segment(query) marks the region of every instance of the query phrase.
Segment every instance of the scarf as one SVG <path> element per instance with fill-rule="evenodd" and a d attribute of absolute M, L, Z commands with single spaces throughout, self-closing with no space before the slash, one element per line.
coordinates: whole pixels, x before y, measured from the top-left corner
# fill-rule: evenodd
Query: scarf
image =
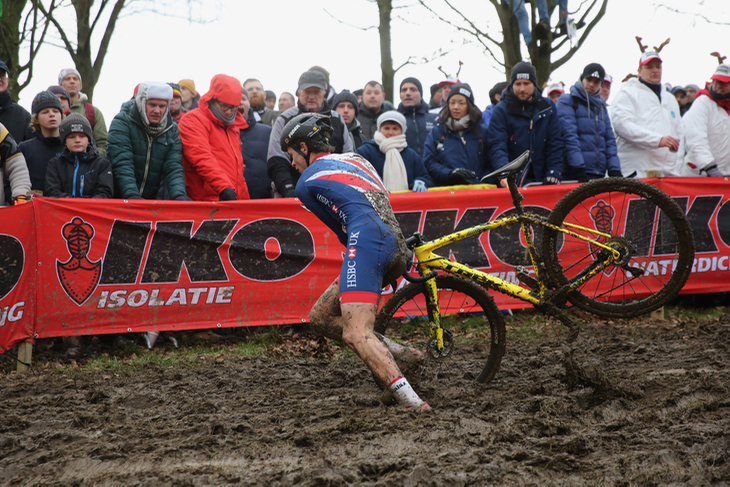
<path fill-rule="evenodd" d="M 231 116 L 227 117 L 213 104 L 209 102 L 208 106 L 210 110 L 215 117 L 223 122 L 224 126 L 230 126 L 235 120 L 237 114 L 237 110 L 233 111 Z"/>
<path fill-rule="evenodd" d="M 402 157 L 400 152 L 407 147 L 406 136 L 403 134 L 387 138 L 379 131 L 375 131 L 374 140 L 377 144 L 381 152 L 385 153 L 385 161 L 383 171 L 383 180 L 386 187 L 389 191 L 405 191 L 409 189 L 407 174 Z"/>
<path fill-rule="evenodd" d="M 444 123 L 448 128 L 455 132 L 461 132 L 465 130 L 469 127 L 470 123 L 470 115 L 467 114 L 458 120 L 452 119 L 454 118 L 450 118 Z"/>
<path fill-rule="evenodd" d="M 702 95 L 707 96 L 711 99 L 727 112 L 730 116 L 730 94 L 726 95 L 720 95 L 713 91 L 710 85 L 706 88 L 698 91 L 696 95 L 698 97 Z"/>

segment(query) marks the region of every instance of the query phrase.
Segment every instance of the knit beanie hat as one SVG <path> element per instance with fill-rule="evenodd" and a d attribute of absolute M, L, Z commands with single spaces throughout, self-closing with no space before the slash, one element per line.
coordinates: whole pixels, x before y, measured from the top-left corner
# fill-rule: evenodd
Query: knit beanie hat
<path fill-rule="evenodd" d="M 168 101 L 172 100 L 173 94 L 173 89 L 168 85 L 164 83 L 148 82 L 147 94 L 146 99 L 159 99 Z"/>
<path fill-rule="evenodd" d="M 167 84 L 172 88 L 173 94 L 173 98 L 176 96 L 181 97 L 180 86 L 176 83 L 168 82 Z"/>
<path fill-rule="evenodd" d="M 335 95 L 332 100 L 332 109 L 335 110 L 340 103 L 345 102 L 350 102 L 353 106 L 355 110 L 355 116 L 357 117 L 359 110 L 359 105 L 357 101 L 357 97 L 352 93 L 348 90 L 342 90 L 339 94 Z"/>
<path fill-rule="evenodd" d="M 80 74 L 79 71 L 73 68 L 67 68 L 60 71 L 58 79 L 58 84 L 61 85 L 63 81 L 68 75 L 73 74 L 77 75 L 80 81 L 82 82 L 82 79 Z"/>
<path fill-rule="evenodd" d="M 605 77 L 605 70 L 600 64 L 596 63 L 591 63 L 586 66 L 583 71 L 580 77 L 581 82 L 585 78 L 598 78 L 602 82 Z"/>
<path fill-rule="evenodd" d="M 55 95 L 63 95 L 69 102 L 70 100 L 70 96 L 68 92 L 62 87 L 57 85 L 52 85 L 47 88 L 47 90 Z"/>
<path fill-rule="evenodd" d="M 379 131 L 381 126 L 384 122 L 394 122 L 400 125 L 404 134 L 407 128 L 407 124 L 404 115 L 399 112 L 395 110 L 391 110 L 385 112 L 379 116 L 377 120 L 377 126 Z"/>
<path fill-rule="evenodd" d="M 83 116 L 75 113 L 72 113 L 61 122 L 60 129 L 60 138 L 62 143 L 65 144 L 65 141 L 68 136 L 73 133 L 84 133 L 88 138 L 91 144 L 94 140 L 91 126 L 87 119 Z"/>
<path fill-rule="evenodd" d="M 414 84 L 417 88 L 422 98 L 423 96 L 423 88 L 421 82 L 417 79 L 413 77 L 408 77 L 403 80 L 400 85 L 400 89 L 403 89 L 402 88 L 405 83 L 410 83 Z"/>
<path fill-rule="evenodd" d="M 469 84 L 465 83 L 457 83 L 452 86 L 447 99 L 447 104 L 451 97 L 455 95 L 461 95 L 466 97 L 470 101 L 472 105 L 475 105 L 475 101 L 474 97 L 473 92 Z"/>
<path fill-rule="evenodd" d="M 184 87 L 191 91 L 191 92 L 195 98 L 199 95 L 198 94 L 196 90 L 194 81 L 191 79 L 182 79 L 184 80 L 180 80 L 178 84 L 180 87 Z"/>
<path fill-rule="evenodd" d="M 248 90 L 244 87 L 242 87 L 242 94 L 246 96 L 246 97 L 250 102 L 250 96 Z"/>
<path fill-rule="evenodd" d="M 57 96 L 49 91 L 42 91 L 37 94 L 32 103 L 32 114 L 38 114 L 43 110 L 47 108 L 56 108 L 59 112 L 63 113 L 64 109 L 60 100 Z"/>
<path fill-rule="evenodd" d="M 528 62 L 519 62 L 513 67 L 511 71 L 511 75 L 510 84 L 514 84 L 517 79 L 527 79 L 537 86 L 538 84 L 536 75 L 536 71 L 533 65 Z"/>

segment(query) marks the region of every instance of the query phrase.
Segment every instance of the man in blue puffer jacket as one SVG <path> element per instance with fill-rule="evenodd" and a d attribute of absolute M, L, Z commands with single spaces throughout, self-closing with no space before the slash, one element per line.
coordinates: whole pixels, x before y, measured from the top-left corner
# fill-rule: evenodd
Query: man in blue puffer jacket
<path fill-rule="evenodd" d="M 580 78 L 571 88 L 569 94 L 562 95 L 558 101 L 557 108 L 560 117 L 565 145 L 565 157 L 566 165 L 563 176 L 563 180 L 577 180 L 581 182 L 605 177 L 606 173 L 613 178 L 622 176 L 615 138 L 605 103 L 599 92 L 606 74 L 604 68 L 599 63 L 591 63 L 586 66 Z"/>
<path fill-rule="evenodd" d="M 249 192 L 250 199 L 264 199 L 273 197 L 272 181 L 267 172 L 267 157 L 269 140 L 272 129 L 267 123 L 256 122 L 254 112 L 250 107 L 249 91 L 243 87 L 242 101 L 238 110 L 243 116 L 249 126 L 240 130 L 241 149 L 244 165 L 244 176 Z"/>
<path fill-rule="evenodd" d="M 531 150 L 531 161 L 518 177 L 518 184 L 522 186 L 531 182 L 541 182 L 545 184 L 557 184 L 562 180 L 563 157 L 564 145 L 557 111 L 555 105 L 550 99 L 542 97 L 538 88 L 535 68 L 530 63 L 520 62 L 511 69 L 511 81 L 501 101 L 494 109 L 487 132 L 487 138 L 490 144 L 489 154 L 492 166 L 496 171 L 527 150 Z M 506 185 L 506 179 L 499 184 Z"/>

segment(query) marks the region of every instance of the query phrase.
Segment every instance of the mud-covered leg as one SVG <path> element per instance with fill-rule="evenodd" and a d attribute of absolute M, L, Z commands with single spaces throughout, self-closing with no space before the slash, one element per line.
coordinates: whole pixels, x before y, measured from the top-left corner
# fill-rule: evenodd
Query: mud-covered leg
<path fill-rule="evenodd" d="M 339 278 L 334 281 L 320 297 L 314 305 L 310 313 L 310 323 L 313 329 L 326 337 L 334 340 L 343 341 L 342 334 L 344 323 L 340 307 L 339 292 Z"/>

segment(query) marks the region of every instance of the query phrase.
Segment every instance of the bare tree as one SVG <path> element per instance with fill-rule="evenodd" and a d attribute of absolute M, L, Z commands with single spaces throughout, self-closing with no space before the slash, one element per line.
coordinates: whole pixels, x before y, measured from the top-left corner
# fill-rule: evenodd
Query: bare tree
<path fill-rule="evenodd" d="M 144 12 L 160 14 L 169 17 L 181 18 L 177 15 L 167 13 L 168 8 L 180 3 L 174 0 L 166 1 L 147 2 L 131 0 L 72 0 L 68 2 L 60 0 L 59 8 L 73 6 L 76 22 L 72 23 L 63 21 L 59 11 L 55 4 L 56 0 L 51 0 L 49 5 L 41 0 L 33 0 L 43 14 L 54 27 L 60 37 L 61 45 L 70 55 L 83 80 L 83 91 L 92 102 L 95 87 L 99 79 L 107 52 L 118 21 L 124 12 L 130 16 Z M 97 45 L 93 44 L 98 31 L 102 32 L 101 39 Z M 196 22 L 205 22 L 200 19 L 193 19 L 191 13 L 186 19 Z M 190 6 L 193 0 L 182 0 Z"/>
<path fill-rule="evenodd" d="M 499 29 L 489 21 L 493 16 L 471 17 L 465 13 L 465 7 L 456 6 L 457 0 L 418 0 L 418 2 L 440 20 L 455 28 L 458 32 L 475 41 L 480 45 L 491 60 L 502 68 L 507 80 L 512 67 L 523 59 L 521 48 L 519 27 L 514 12 L 512 2 L 518 0 L 485 0 L 492 6 L 499 24 Z M 577 35 L 574 44 L 570 42 L 567 35 L 560 35 L 555 32 L 547 32 L 545 38 L 540 39 L 534 34 L 528 49 L 529 59 L 536 69 L 540 86 L 548 80 L 552 71 L 566 63 L 577 51 L 605 13 L 608 0 L 580 0 L 576 9 L 569 14 L 575 21 Z M 534 0 L 530 5 L 531 12 L 531 29 L 538 22 Z M 548 0 L 548 10 L 551 15 L 557 5 L 557 0 Z M 475 6 L 473 0 L 468 6 Z"/>
<path fill-rule="evenodd" d="M 9 91 L 16 101 L 21 91 L 31 82 L 33 74 L 33 67 L 36 56 L 45 38 L 48 27 L 48 21 L 32 1 L 22 0 L 0 0 L 0 59 L 8 65 L 10 78 Z M 20 59 L 20 50 L 27 47 L 28 55 L 27 60 L 23 64 Z M 21 83 L 20 78 L 25 74 L 25 78 Z M 50 10 L 56 8 L 51 5 Z"/>

